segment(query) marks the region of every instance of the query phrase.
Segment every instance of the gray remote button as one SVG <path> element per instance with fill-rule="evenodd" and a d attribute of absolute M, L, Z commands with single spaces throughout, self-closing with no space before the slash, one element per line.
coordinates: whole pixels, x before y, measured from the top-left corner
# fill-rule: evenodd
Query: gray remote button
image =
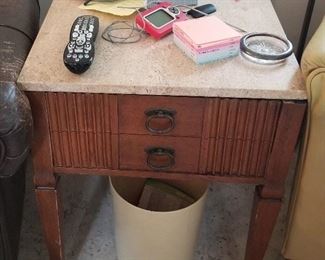
<path fill-rule="evenodd" d="M 91 44 L 85 44 L 85 50 L 86 50 L 90 51 L 92 47 L 91 48 Z"/>
<path fill-rule="evenodd" d="M 83 45 L 86 41 L 85 37 L 83 36 L 85 35 L 81 36 L 76 40 L 77 45 Z"/>

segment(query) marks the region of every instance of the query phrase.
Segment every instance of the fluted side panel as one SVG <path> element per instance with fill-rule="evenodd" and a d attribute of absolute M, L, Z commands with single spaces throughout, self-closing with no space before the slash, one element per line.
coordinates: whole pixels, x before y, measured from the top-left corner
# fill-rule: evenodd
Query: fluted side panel
<path fill-rule="evenodd" d="M 208 128 L 209 134 L 207 164 L 207 173 L 215 175 L 230 175 L 254 177 L 260 177 L 264 175 L 265 170 L 272 146 L 272 141 L 276 130 L 281 103 L 280 101 L 255 100 L 239 99 L 215 99 L 210 103 L 209 118 L 210 124 Z"/>
<path fill-rule="evenodd" d="M 47 93 L 46 97 L 52 146 L 54 167 L 94 168 L 110 168 L 112 159 L 111 160 L 112 150 L 111 143 L 110 100 L 108 95 L 94 94 L 68 93 Z"/>

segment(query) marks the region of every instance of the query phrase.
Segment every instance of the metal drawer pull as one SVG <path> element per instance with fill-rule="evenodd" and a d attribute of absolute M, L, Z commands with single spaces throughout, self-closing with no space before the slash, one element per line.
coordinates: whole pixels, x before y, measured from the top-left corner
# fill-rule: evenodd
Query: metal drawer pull
<path fill-rule="evenodd" d="M 175 163 L 175 153 L 174 149 L 158 147 L 152 147 L 154 148 L 149 148 L 145 150 L 147 154 L 147 166 L 154 170 L 167 170 L 173 167 Z M 159 166 L 158 162 L 155 162 L 155 160 L 164 159 L 164 156 L 167 162 L 164 164 L 160 164 Z"/>
<path fill-rule="evenodd" d="M 145 125 L 147 130 L 152 133 L 158 134 L 162 134 L 170 132 L 175 126 L 175 120 L 174 116 L 176 113 L 176 111 L 162 108 L 156 108 L 145 111 L 146 116 L 147 114 L 147 119 Z M 169 122 L 167 127 L 165 128 L 158 128 L 152 127 L 152 123 L 154 119 L 159 119 L 166 120 L 166 118 Z"/>

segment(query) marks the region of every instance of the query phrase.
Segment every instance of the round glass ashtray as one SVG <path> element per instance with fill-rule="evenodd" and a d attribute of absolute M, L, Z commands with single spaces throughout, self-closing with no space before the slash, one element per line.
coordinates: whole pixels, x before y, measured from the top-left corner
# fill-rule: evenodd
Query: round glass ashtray
<path fill-rule="evenodd" d="M 263 64 L 275 64 L 283 62 L 291 55 L 293 51 L 293 47 L 292 43 L 288 40 L 273 34 L 265 33 L 249 33 L 242 37 L 240 42 L 240 46 L 241 54 L 247 59 L 256 63 Z"/>

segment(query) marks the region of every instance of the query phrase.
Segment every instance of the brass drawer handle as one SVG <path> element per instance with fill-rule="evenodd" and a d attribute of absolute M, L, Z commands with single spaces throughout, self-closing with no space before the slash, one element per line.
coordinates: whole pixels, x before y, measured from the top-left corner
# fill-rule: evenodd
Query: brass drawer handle
<path fill-rule="evenodd" d="M 168 148 L 156 147 L 152 147 L 154 148 L 149 148 L 145 150 L 147 154 L 147 166 L 152 169 L 155 170 L 167 170 L 171 168 L 175 165 L 175 153 L 174 149 Z M 158 159 L 165 159 L 166 161 L 167 162 L 161 164 L 156 160 Z"/>
<path fill-rule="evenodd" d="M 170 132 L 175 126 L 175 120 L 174 116 L 176 113 L 176 111 L 168 109 L 160 108 L 154 108 L 146 111 L 145 112 L 145 113 L 147 117 L 145 125 L 147 130 L 152 133 L 157 134 L 164 134 Z M 168 126 L 165 128 L 158 128 L 152 127 L 152 121 L 157 119 L 162 120 L 168 120 Z"/>

